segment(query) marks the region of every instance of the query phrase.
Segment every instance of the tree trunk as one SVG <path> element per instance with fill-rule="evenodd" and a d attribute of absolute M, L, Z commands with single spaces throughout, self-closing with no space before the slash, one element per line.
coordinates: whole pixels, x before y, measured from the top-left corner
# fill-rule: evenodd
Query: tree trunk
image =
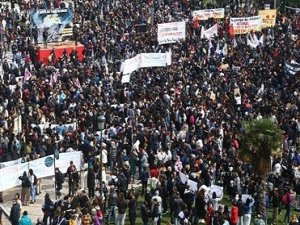
<path fill-rule="evenodd" d="M 258 188 L 258 213 L 265 216 L 266 212 L 266 193 L 267 187 L 266 183 L 267 177 L 268 176 L 264 175 L 260 178 L 260 182 Z"/>

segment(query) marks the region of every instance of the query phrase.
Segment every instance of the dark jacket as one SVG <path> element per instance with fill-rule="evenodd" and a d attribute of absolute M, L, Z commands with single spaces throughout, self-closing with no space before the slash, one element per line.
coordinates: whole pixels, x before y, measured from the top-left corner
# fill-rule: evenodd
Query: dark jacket
<path fill-rule="evenodd" d="M 145 223 L 147 223 L 149 219 L 149 211 L 148 207 L 144 204 L 142 204 L 141 207 L 141 213 L 142 221 Z"/>
<path fill-rule="evenodd" d="M 243 199 L 239 199 L 237 202 L 238 208 L 238 214 L 239 218 L 240 216 L 244 216 L 244 204 L 242 200 Z"/>
<path fill-rule="evenodd" d="M 87 184 L 88 188 L 92 188 L 95 187 L 95 174 L 93 170 L 89 170 L 88 172 L 87 179 Z"/>
<path fill-rule="evenodd" d="M 118 213 L 121 214 L 127 213 L 126 212 L 126 210 L 128 205 L 128 201 L 124 198 L 120 199 L 119 200 L 119 201 L 117 205 L 118 209 Z"/>
<path fill-rule="evenodd" d="M 18 225 L 18 221 L 19 223 L 21 209 L 19 204 L 18 203 L 14 203 L 11 209 L 10 216 L 10 220 L 12 224 L 13 225 Z"/>

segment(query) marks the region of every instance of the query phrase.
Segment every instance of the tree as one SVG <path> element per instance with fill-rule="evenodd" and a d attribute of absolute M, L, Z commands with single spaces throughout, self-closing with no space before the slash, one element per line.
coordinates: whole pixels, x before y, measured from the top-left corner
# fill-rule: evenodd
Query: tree
<path fill-rule="evenodd" d="M 283 131 L 279 127 L 277 123 L 270 119 L 262 119 L 258 120 L 254 120 L 248 121 L 243 122 L 243 126 L 244 130 L 241 139 L 241 148 L 239 152 L 239 156 L 242 161 L 249 163 L 252 167 L 252 171 L 259 177 L 258 204 L 258 209 L 260 214 L 265 215 L 266 209 L 265 199 L 266 193 L 266 182 L 268 174 L 271 170 L 271 157 L 278 157 L 281 153 L 281 148 L 283 140 Z"/>

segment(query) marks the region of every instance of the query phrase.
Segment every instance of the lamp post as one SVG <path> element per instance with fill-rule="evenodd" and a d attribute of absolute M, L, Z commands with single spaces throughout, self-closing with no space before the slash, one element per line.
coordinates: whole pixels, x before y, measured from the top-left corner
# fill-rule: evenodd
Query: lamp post
<path fill-rule="evenodd" d="M 105 128 L 105 119 L 104 115 L 99 115 L 97 118 L 97 127 L 100 132 L 100 196 L 102 196 L 102 132 Z"/>

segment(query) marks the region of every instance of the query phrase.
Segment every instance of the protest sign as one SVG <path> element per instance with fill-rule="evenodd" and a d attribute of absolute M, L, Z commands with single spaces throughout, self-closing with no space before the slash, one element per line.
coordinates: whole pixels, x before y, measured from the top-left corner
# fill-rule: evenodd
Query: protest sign
<path fill-rule="evenodd" d="M 260 10 L 259 13 L 260 17 L 261 15 L 262 21 L 262 28 L 270 27 L 274 27 L 276 22 L 276 18 L 277 10 L 275 9 L 271 9 L 273 10 L 267 9 L 269 10 Z"/>
<path fill-rule="evenodd" d="M 125 75 L 127 75 L 139 69 L 139 68 L 154 67 L 165 67 L 172 64 L 171 55 L 171 51 L 167 51 L 169 52 L 161 53 L 142 53 L 130 59 L 126 59 L 121 66 L 120 70 Z M 123 79 L 128 79 L 128 77 L 127 77 Z"/>
<path fill-rule="evenodd" d="M 225 9 L 223 8 L 218 8 L 214 9 L 206 9 L 194 11 L 192 12 L 193 20 L 208 20 L 209 18 L 222 19 L 224 18 L 225 13 Z"/>
<path fill-rule="evenodd" d="M 230 33 L 231 35 L 240 34 L 246 34 L 251 32 L 252 31 L 261 31 L 262 27 L 262 21 L 261 16 L 255 16 L 251 17 L 246 17 L 234 18 L 230 18 L 230 28 L 231 26 Z"/>
<path fill-rule="evenodd" d="M 185 40 L 186 34 L 186 25 L 185 21 L 180 21 L 182 22 L 175 22 L 159 24 L 158 25 L 157 39 L 159 43 L 159 44 L 163 44 L 174 43 L 180 40 Z"/>

